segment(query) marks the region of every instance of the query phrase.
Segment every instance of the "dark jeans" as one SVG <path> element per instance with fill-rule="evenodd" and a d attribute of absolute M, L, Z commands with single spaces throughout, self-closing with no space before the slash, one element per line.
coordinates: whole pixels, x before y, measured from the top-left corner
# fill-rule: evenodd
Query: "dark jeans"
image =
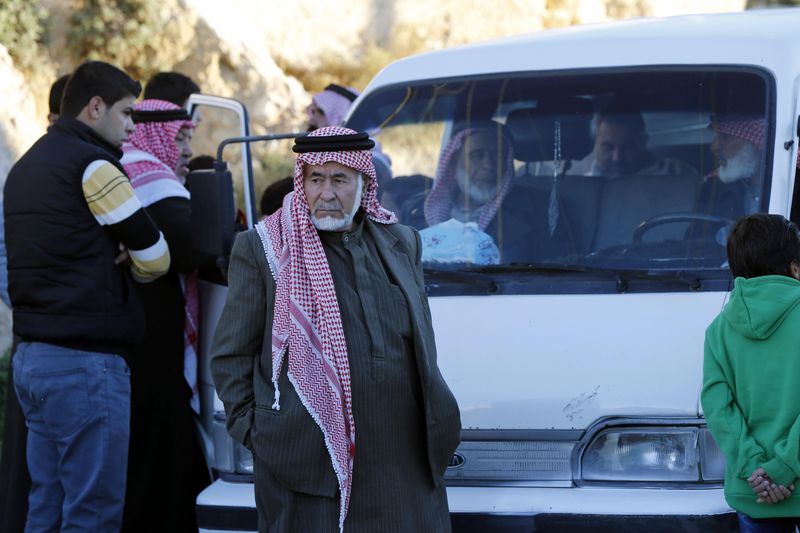
<path fill-rule="evenodd" d="M 28 427 L 27 457 L 32 482 L 26 531 L 94 531 L 111 533 L 119 530 L 122 519 L 127 467 L 130 407 L 130 372 L 125 360 L 118 355 L 81 351 L 39 342 L 21 342 L 12 360 L 15 387 Z"/>
<path fill-rule="evenodd" d="M 739 520 L 740 533 L 794 533 L 796 527 L 800 527 L 800 517 L 784 517 L 778 518 L 756 519 L 750 517 L 742 513 L 736 512 Z"/>

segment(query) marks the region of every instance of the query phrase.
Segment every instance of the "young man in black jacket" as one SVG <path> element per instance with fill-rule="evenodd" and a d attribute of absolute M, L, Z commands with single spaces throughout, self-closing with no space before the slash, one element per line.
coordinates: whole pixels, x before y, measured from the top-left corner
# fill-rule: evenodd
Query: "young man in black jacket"
<path fill-rule="evenodd" d="M 141 86 L 115 66 L 96 61 L 84 63 L 74 71 L 64 91 L 60 118 L 15 164 L 6 180 L 4 201 L 10 296 L 13 309 L 14 334 L 22 339 L 13 358 L 14 385 L 28 425 L 28 465 L 33 483 L 29 499 L 27 530 L 117 531 L 120 526 L 124 498 L 130 415 L 130 379 L 125 357 L 144 332 L 144 317 L 133 282 L 150 282 L 168 270 L 170 258 L 166 242 L 140 204 L 120 164 L 120 147 L 133 129 L 131 114 Z"/>

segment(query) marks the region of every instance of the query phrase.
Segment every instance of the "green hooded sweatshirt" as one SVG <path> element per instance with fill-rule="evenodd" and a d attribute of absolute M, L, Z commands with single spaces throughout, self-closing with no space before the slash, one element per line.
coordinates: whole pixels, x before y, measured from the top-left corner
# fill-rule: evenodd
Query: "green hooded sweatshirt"
<path fill-rule="evenodd" d="M 706 331 L 704 357 L 704 374 L 701 401 L 709 429 L 727 460 L 724 488 L 726 499 L 731 507 L 753 518 L 800 516 L 800 394 L 800 281 L 784 276 L 764 276 L 749 279 L 737 278 L 728 303 Z M 794 483 L 797 489 L 790 498 L 776 504 L 759 504 L 746 479 L 761 466 L 775 483 L 786 486 Z"/>

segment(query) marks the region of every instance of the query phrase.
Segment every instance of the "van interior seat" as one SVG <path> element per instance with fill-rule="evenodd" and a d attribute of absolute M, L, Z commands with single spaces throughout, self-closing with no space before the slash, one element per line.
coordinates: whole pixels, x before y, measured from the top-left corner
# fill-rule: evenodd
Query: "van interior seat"
<path fill-rule="evenodd" d="M 574 175 L 563 175 L 557 177 L 557 195 L 561 217 L 561 223 L 567 224 L 567 232 L 577 253 L 584 255 L 590 252 L 592 248 L 600 201 L 605 179 L 601 177 Z M 553 184 L 553 177 L 540 175 L 518 178 L 515 184 L 519 187 L 548 192 L 552 190 Z"/>
<path fill-rule="evenodd" d="M 535 175 L 531 172 L 552 163 L 557 148 L 563 161 L 582 159 L 593 149 L 593 139 L 591 134 L 592 104 L 590 100 L 577 97 L 550 96 L 538 98 L 535 107 L 516 109 L 508 113 L 505 122 L 505 128 L 512 140 L 515 160 L 525 162 L 524 176 L 517 176 L 515 185 L 540 191 L 551 191 L 553 183 L 552 176 Z M 594 227 L 603 179 L 581 176 L 559 176 L 558 181 L 558 199 L 562 215 L 561 220 L 570 225 L 568 232 L 578 253 L 588 253 L 594 236 L 588 229 Z M 557 129 L 560 136 L 560 145 L 555 142 Z"/>
<path fill-rule="evenodd" d="M 596 251 L 616 245 L 623 245 L 632 243 L 634 231 L 638 225 L 659 214 L 694 211 L 701 178 L 694 175 L 649 176 L 635 175 L 610 179 L 606 179 L 599 198 L 598 215 L 591 251 Z M 677 223 L 658 226 L 645 235 L 645 241 L 664 240 L 682 240 L 689 223 Z"/>
<path fill-rule="evenodd" d="M 642 223 L 657 215 L 673 213 L 694 211 L 701 178 L 694 176 L 630 176 L 614 178 L 576 175 L 557 176 L 557 191 L 562 223 L 566 223 L 577 254 L 587 254 L 614 246 L 631 244 L 635 230 Z M 689 223 L 663 224 L 654 228 L 645 235 L 645 241 L 683 239 Z M 538 175 L 517 177 L 516 186 L 541 191 L 551 191 L 553 186 L 553 176 Z"/>

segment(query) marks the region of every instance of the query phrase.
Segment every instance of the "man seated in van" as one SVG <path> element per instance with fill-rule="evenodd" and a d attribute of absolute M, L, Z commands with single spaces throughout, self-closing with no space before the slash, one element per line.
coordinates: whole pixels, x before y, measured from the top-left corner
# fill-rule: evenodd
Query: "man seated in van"
<path fill-rule="evenodd" d="M 635 104 L 619 99 L 610 103 L 597 112 L 593 120 L 594 140 L 594 149 L 583 160 L 574 161 L 566 173 L 574 175 L 602 176 L 612 178 L 634 175 L 657 176 L 697 175 L 698 171 L 686 162 L 673 158 L 659 158 L 647 149 L 648 136 L 645 123 L 640 110 Z"/>
<path fill-rule="evenodd" d="M 697 211 L 701 213 L 734 220 L 745 214 L 758 210 L 761 191 L 761 175 L 764 148 L 765 120 L 760 117 L 736 115 L 718 115 L 712 117 L 709 127 L 714 130 L 715 136 L 710 148 L 718 166 L 704 178 L 700 191 Z"/>
<path fill-rule="evenodd" d="M 538 261 L 555 254 L 556 244 L 568 242 L 563 235 L 564 224 L 559 222 L 557 206 L 550 206 L 550 194 L 546 191 L 536 191 L 513 187 L 514 170 L 512 145 L 499 124 L 489 122 L 456 131 L 441 154 L 433 187 L 424 204 L 425 217 L 429 227 L 421 232 L 424 246 L 423 260 L 485 264 Z"/>

